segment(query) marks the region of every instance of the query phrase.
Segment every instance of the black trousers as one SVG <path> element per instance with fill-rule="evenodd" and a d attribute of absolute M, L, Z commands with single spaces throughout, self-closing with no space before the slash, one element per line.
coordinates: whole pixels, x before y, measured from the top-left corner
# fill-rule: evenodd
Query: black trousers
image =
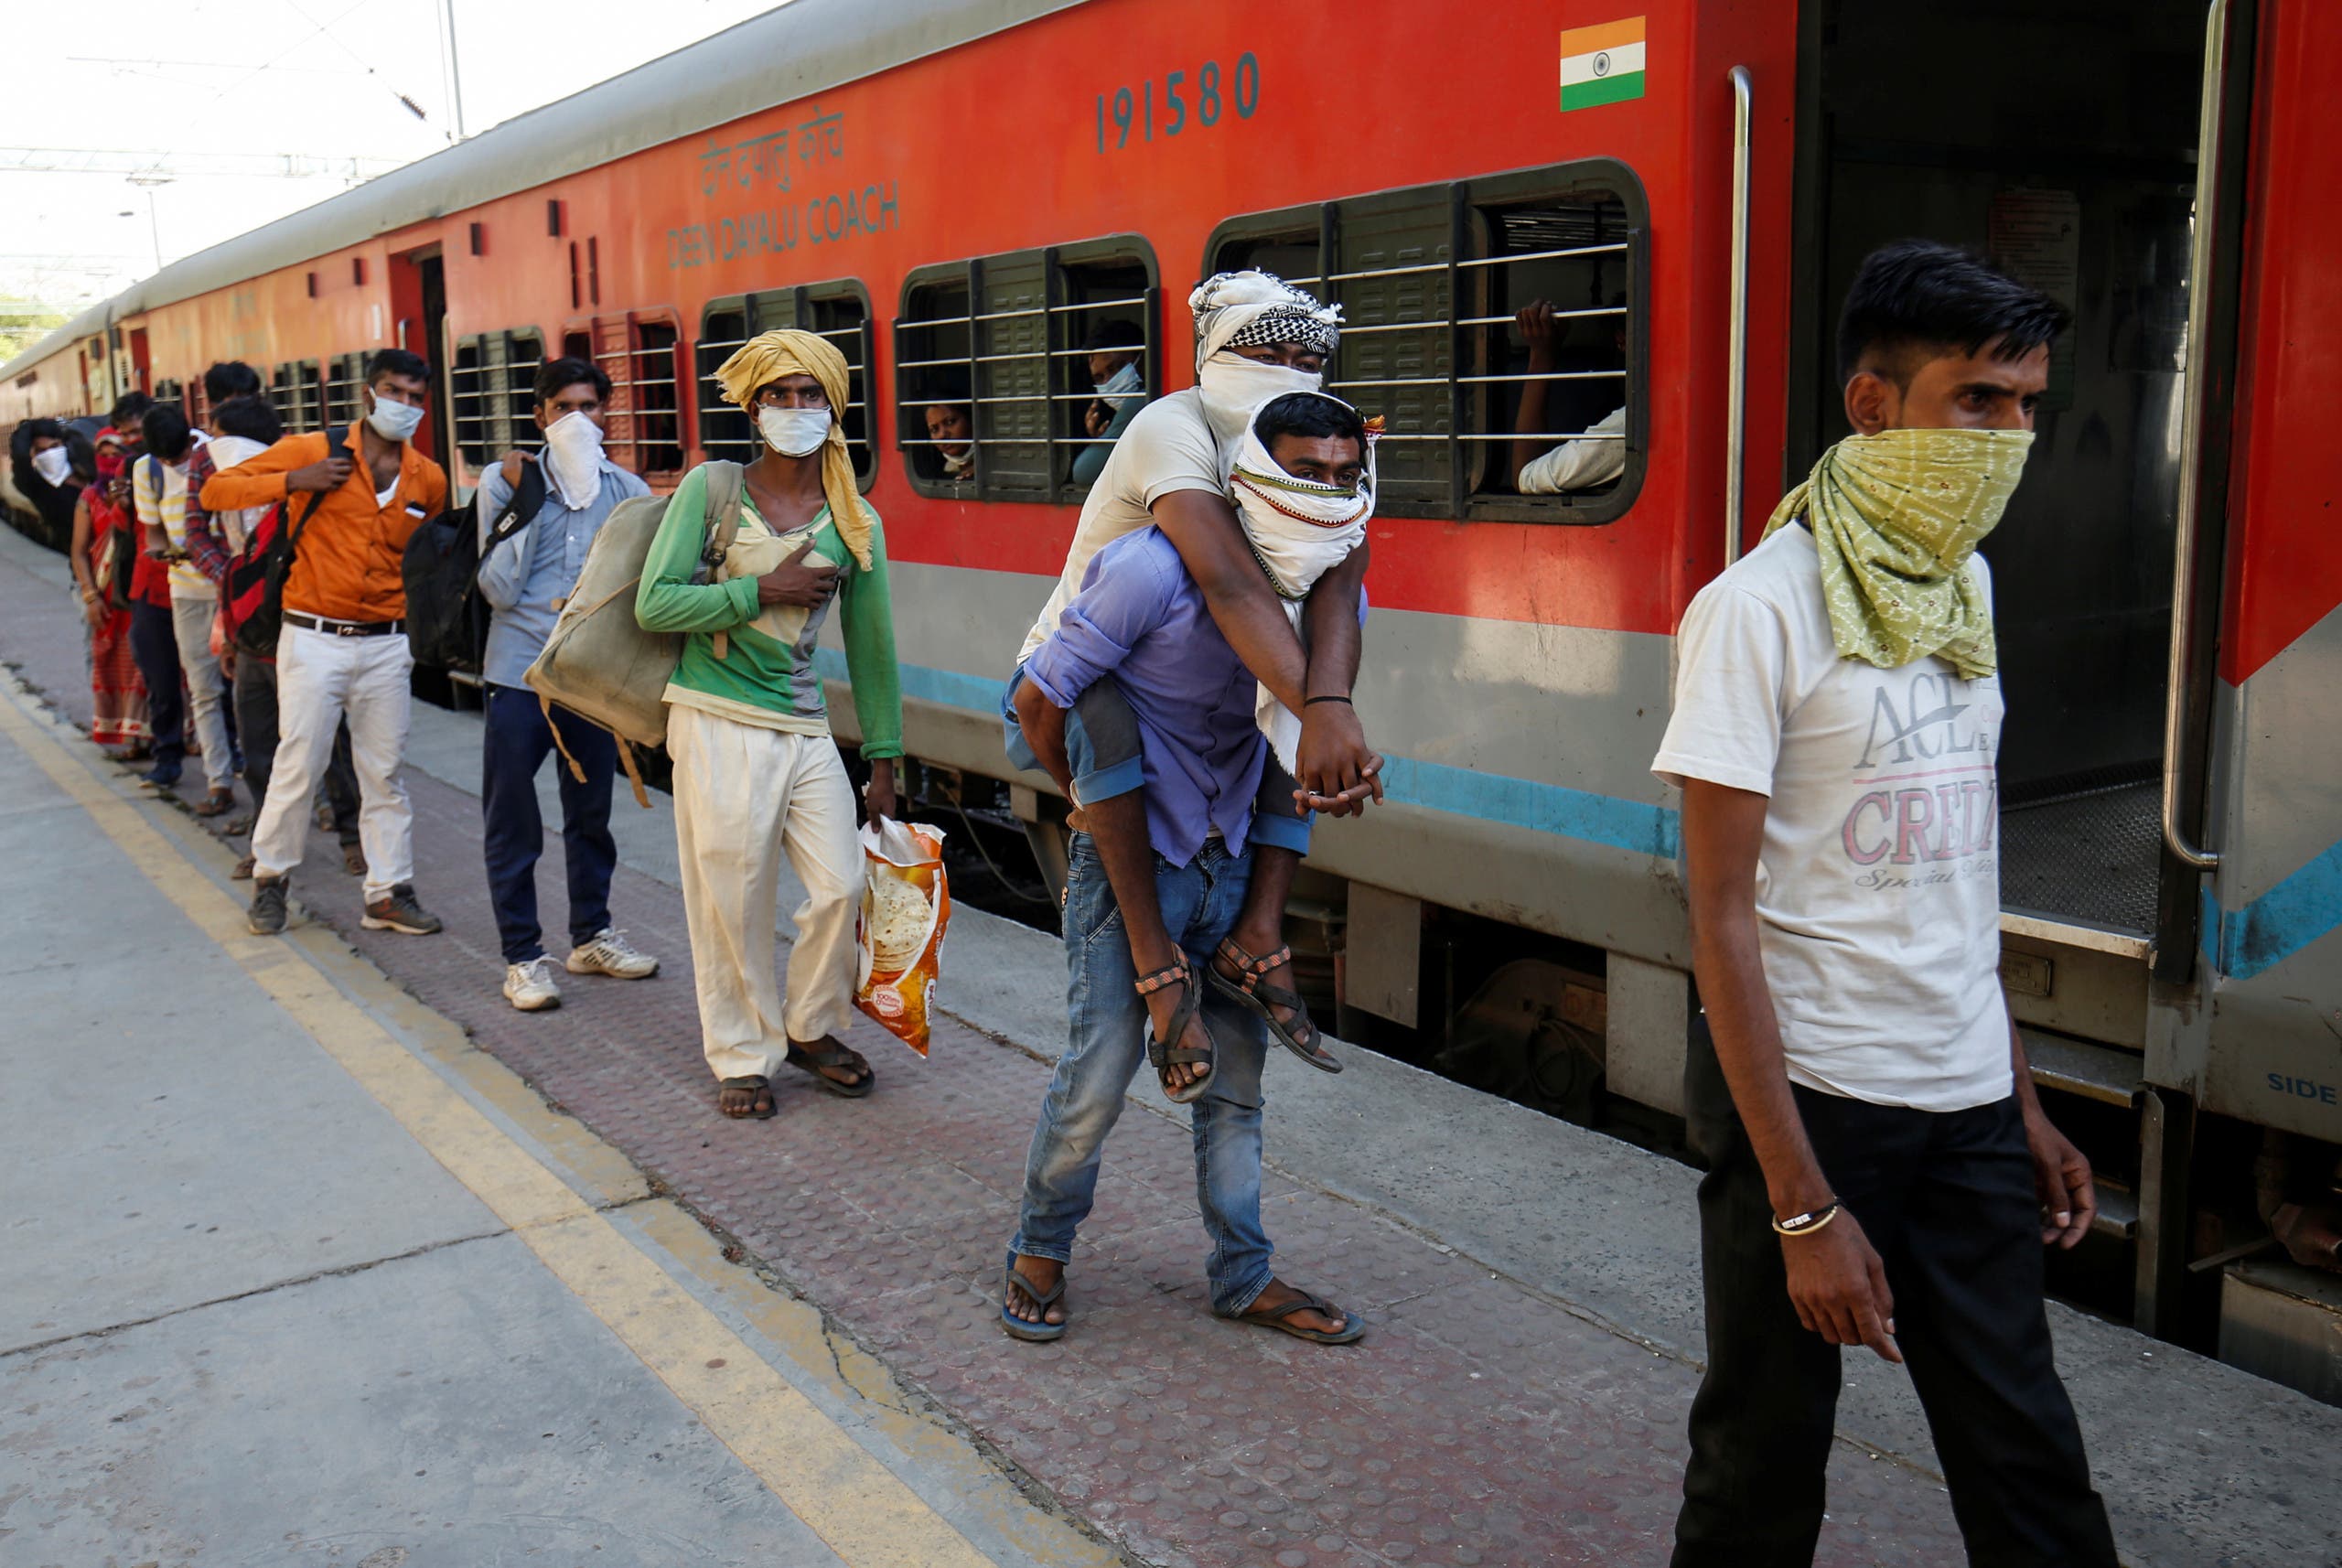
<path fill-rule="evenodd" d="M 280 736 L 277 697 L 277 671 L 274 661 L 240 653 L 232 687 L 232 703 L 244 758 L 243 777 L 252 800 L 252 817 L 255 824 L 265 803 Z M 347 849 L 360 844 L 360 801 L 347 723 L 338 728 L 323 782 L 338 843 Z"/>
<path fill-rule="evenodd" d="M 132 604 L 130 634 L 133 657 L 147 692 L 150 745 L 156 770 L 167 782 L 175 782 L 182 771 L 185 755 L 186 702 L 172 607 L 138 600 Z"/>
<path fill-rule="evenodd" d="M 1894 1299 L 1897 1342 L 1924 1407 L 1971 1563 L 1993 1568 L 2115 1568 L 2117 1560 L 2105 1509 L 2092 1485 L 2075 1414 L 2055 1369 L 2044 1304 L 2044 1261 L 2032 1167 L 2016 1100 L 1944 1114 L 1882 1106 L 1793 1087 L 1800 1115 L 1825 1176 L 1881 1255 Z M 1840 1387 L 1840 1349 L 1800 1326 L 1787 1291 L 1785 1267 L 1764 1180 L 1702 1021 L 1694 1025 L 1686 1067 L 1686 1111 L 1692 1142 L 1710 1165 L 1699 1190 L 1709 1365 L 1691 1414 L 1692 1450 L 1672 1561 L 1676 1568 L 1808 1568 L 1825 1509 L 1825 1476 Z"/>

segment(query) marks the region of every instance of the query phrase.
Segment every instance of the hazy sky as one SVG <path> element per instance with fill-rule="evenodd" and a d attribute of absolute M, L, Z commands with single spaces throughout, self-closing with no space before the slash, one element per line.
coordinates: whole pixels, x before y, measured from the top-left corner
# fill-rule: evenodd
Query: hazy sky
<path fill-rule="evenodd" d="M 17 148 L 101 149 L 166 155 L 285 154 L 411 161 L 448 145 L 455 129 L 442 47 L 441 0 L 112 0 L 99 4 L 10 5 L 0 124 L 0 166 L 18 162 Z M 156 237 L 166 263 L 340 192 L 344 179 L 185 174 L 147 188 L 110 174 L 0 173 L 0 290 L 74 309 L 155 271 Z M 453 0 L 466 131 L 472 134 L 774 7 L 775 0 Z M 399 102 L 403 93 L 424 111 L 420 120 Z"/>

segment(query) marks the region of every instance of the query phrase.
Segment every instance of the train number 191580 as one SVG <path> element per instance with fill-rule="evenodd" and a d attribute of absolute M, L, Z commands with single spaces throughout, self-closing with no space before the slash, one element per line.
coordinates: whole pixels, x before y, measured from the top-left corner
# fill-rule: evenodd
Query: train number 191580
<path fill-rule="evenodd" d="M 1262 69 L 1255 54 L 1246 50 L 1226 76 L 1218 61 L 1206 61 L 1191 77 L 1186 70 L 1170 70 L 1158 85 L 1155 78 L 1144 79 L 1137 91 L 1127 86 L 1118 87 L 1111 96 L 1101 92 L 1096 99 L 1096 146 L 1100 154 L 1126 147 L 1134 131 L 1145 141 L 1152 142 L 1158 134 L 1175 137 L 1192 125 L 1206 128 L 1218 125 L 1231 110 L 1237 119 L 1250 119 L 1259 105 Z M 1107 133 L 1111 125 L 1115 134 L 1110 148 Z"/>

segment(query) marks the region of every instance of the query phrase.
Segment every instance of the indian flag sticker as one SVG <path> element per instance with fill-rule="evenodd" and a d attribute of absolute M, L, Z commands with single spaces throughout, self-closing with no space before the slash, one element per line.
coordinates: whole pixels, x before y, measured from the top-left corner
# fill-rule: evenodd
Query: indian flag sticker
<path fill-rule="evenodd" d="M 1638 16 L 1606 24 L 1565 30 L 1560 34 L 1560 110 L 1566 112 L 1640 98 L 1645 92 L 1645 18 Z"/>

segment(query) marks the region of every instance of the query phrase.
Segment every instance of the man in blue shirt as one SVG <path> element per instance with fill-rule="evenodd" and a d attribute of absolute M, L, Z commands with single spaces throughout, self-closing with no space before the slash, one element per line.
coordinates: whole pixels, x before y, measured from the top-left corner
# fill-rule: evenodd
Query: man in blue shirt
<path fill-rule="evenodd" d="M 608 731 L 564 710 L 552 719 L 524 678 L 554 625 L 557 606 L 573 589 L 596 531 L 622 501 L 651 493 L 642 479 L 610 462 L 602 449 L 609 378 L 587 360 L 565 357 L 543 365 L 535 380 L 535 421 L 546 436 L 540 456 L 512 452 L 483 478 L 475 499 L 483 553 L 478 583 L 492 612 L 483 666 L 486 715 L 482 789 L 486 866 L 507 969 L 502 993 L 518 1010 L 533 1011 L 557 1006 L 561 994 L 541 940 L 534 874 L 544 839 L 534 778 L 558 739 L 586 775 L 582 780 L 565 765 L 555 768 L 563 810 L 572 948 L 565 965 L 571 972 L 639 980 L 657 972 L 658 960 L 635 951 L 611 926 L 607 901 L 618 854 L 608 827 L 618 742 Z M 544 499 L 534 517 L 490 548 L 489 543 L 531 460 L 543 467 Z"/>
<path fill-rule="evenodd" d="M 1016 715 L 1033 752 L 1071 799 L 1066 714 L 1094 682 L 1113 680 L 1136 719 L 1159 912 L 1183 960 L 1155 975 L 1138 976 L 1098 852 L 1086 832 L 1073 837 L 1063 923 L 1069 973 L 1070 1029 L 1031 1144 L 1019 1229 L 1010 1246 L 1001 1325 L 1015 1338 L 1046 1342 L 1065 1333 L 1064 1275 L 1077 1228 L 1091 1208 L 1103 1142 L 1119 1117 L 1130 1082 L 1147 1059 L 1147 992 L 1181 982 L 1185 1001 L 1163 1037 L 1177 1045 L 1191 1008 L 1201 1009 L 1217 1049 L 1192 1114 L 1199 1203 L 1212 1245 L 1208 1268 L 1214 1313 L 1326 1344 L 1348 1344 L 1364 1335 L 1364 1321 L 1274 1278 L 1261 1218 L 1262 1026 L 1255 1015 L 1193 982 L 1242 909 L 1252 867 L 1248 839 L 1267 746 L 1255 717 L 1258 682 L 1220 632 L 1174 544 L 1150 526 L 1101 548 L 1055 629 L 1027 659 L 1015 694 Z M 1357 438 L 1326 437 L 1347 452 L 1319 455 L 1355 469 L 1363 460 Z"/>

